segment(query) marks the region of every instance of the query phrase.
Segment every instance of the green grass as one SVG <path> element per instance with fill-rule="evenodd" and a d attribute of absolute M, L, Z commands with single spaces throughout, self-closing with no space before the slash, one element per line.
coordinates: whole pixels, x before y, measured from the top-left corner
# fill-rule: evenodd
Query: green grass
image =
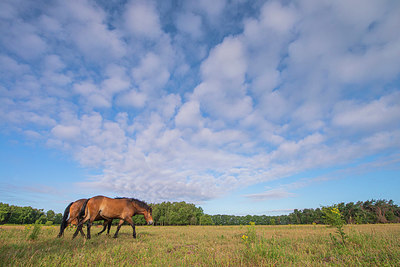
<path fill-rule="evenodd" d="M 93 234 L 92 240 L 87 240 L 79 236 L 75 239 L 71 240 L 74 229 L 67 229 L 63 238 L 56 238 L 59 228 L 55 226 L 43 226 L 35 240 L 28 239 L 33 227 L 23 226 L 0 226 L 0 266 L 79 266 L 86 265 L 107 266 L 111 265 L 128 266 L 254 266 L 356 266 L 400 266 L 400 224 L 387 225 L 355 225 L 343 227 L 348 239 L 345 246 L 340 246 L 331 241 L 330 234 L 335 235 L 335 229 L 317 225 L 299 226 L 295 225 L 281 226 L 171 226 L 167 227 L 149 226 L 136 227 L 137 239 L 132 239 L 132 230 L 130 226 L 123 226 L 117 239 L 105 235 L 97 236 Z M 92 227 L 92 233 L 100 232 L 101 227 Z M 249 239 L 243 239 L 243 235 L 254 235 Z M 112 233 L 116 230 L 113 226 Z"/>

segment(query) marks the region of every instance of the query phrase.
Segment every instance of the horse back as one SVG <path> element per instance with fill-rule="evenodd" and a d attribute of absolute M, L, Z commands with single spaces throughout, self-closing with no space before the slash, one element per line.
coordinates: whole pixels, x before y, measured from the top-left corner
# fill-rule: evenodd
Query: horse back
<path fill-rule="evenodd" d="M 127 217 L 132 217 L 134 213 L 133 207 L 128 199 L 115 199 L 102 196 L 98 196 L 93 198 L 88 202 L 89 208 L 91 213 L 96 213 L 90 216 L 97 216 L 99 215 L 105 218 L 118 218 L 123 219 Z"/>

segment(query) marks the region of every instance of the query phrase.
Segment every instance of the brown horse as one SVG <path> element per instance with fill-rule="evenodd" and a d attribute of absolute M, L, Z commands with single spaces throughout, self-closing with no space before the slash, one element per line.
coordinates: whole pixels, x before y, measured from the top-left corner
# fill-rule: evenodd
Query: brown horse
<path fill-rule="evenodd" d="M 66 227 L 70 224 L 73 225 L 77 225 L 78 223 L 78 217 L 81 210 L 84 204 L 87 200 L 88 199 L 80 199 L 78 200 L 70 203 L 65 210 L 64 213 L 60 227 L 60 231 L 58 235 L 58 237 L 64 236 L 63 235 L 64 231 Z M 112 220 L 105 220 L 103 226 L 103 230 L 97 234 L 99 235 L 105 231 L 108 225 L 107 234 L 109 234 L 111 226 Z M 81 227 L 79 230 L 82 236 L 86 236 L 85 235 L 83 231 Z M 99 218 L 96 220 L 103 220 L 103 218 Z"/>
<path fill-rule="evenodd" d="M 106 220 L 120 219 L 114 238 L 117 238 L 120 229 L 124 221 L 129 223 L 133 230 L 133 238 L 136 238 L 135 224 L 133 224 L 132 217 L 137 214 L 142 214 L 149 225 L 153 223 L 152 212 L 152 208 L 142 201 L 132 198 L 118 198 L 114 199 L 103 196 L 95 196 L 84 203 L 81 212 L 82 219 L 79 220 L 78 227 L 73 236 L 75 238 L 84 223 L 88 221 L 87 232 L 87 238 L 90 239 L 90 229 L 93 222 L 96 218 L 100 217 Z"/>

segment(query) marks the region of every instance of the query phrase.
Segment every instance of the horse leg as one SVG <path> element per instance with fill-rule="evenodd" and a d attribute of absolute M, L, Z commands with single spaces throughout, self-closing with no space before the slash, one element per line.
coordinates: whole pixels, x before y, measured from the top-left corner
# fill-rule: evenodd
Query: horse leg
<path fill-rule="evenodd" d="M 118 225 L 117 229 L 113 237 L 116 238 L 117 238 L 118 234 L 119 231 L 124 221 L 122 220 L 121 219 Z"/>
<path fill-rule="evenodd" d="M 76 230 L 80 232 L 78 233 L 80 233 L 82 237 L 85 237 L 85 235 L 83 231 L 82 227 Z"/>
<path fill-rule="evenodd" d="M 133 238 L 136 238 L 136 235 L 135 226 L 131 218 L 129 216 L 126 220 L 131 226 L 133 230 Z"/>
<path fill-rule="evenodd" d="M 92 217 L 88 222 L 87 239 L 90 239 L 91 238 L 90 231 L 90 226 L 91 228 L 94 221 L 96 218 L 97 217 Z"/>
<path fill-rule="evenodd" d="M 105 220 L 103 224 L 103 227 L 102 231 L 101 231 L 96 235 L 100 235 L 101 234 L 106 230 L 108 221 Z"/>
<path fill-rule="evenodd" d="M 79 230 L 80 233 L 82 237 L 85 237 L 85 235 L 83 231 L 82 226 Z"/>
<path fill-rule="evenodd" d="M 108 235 L 109 235 L 112 223 L 113 219 L 112 219 L 108 221 L 107 234 Z"/>
<path fill-rule="evenodd" d="M 89 218 L 88 216 L 87 218 L 86 218 L 77 224 L 77 229 L 74 234 L 72 238 L 73 239 L 77 236 L 78 232 L 81 232 L 81 235 L 82 233 L 84 237 L 84 234 L 82 230 L 83 224 L 90 219 Z"/>
<path fill-rule="evenodd" d="M 60 230 L 60 232 L 58 236 L 58 237 L 62 237 L 64 234 L 65 229 L 69 226 L 70 226 L 72 221 L 70 217 L 65 223 L 65 225 L 64 229 Z"/>
<path fill-rule="evenodd" d="M 73 239 L 77 236 L 80 231 L 82 235 L 83 230 L 82 232 L 82 226 L 77 226 L 77 228 L 74 234 L 73 235 L 72 239 Z"/>
<path fill-rule="evenodd" d="M 92 224 L 94 220 L 89 220 L 87 226 L 87 239 L 91 239 L 91 235 L 90 231 Z"/>

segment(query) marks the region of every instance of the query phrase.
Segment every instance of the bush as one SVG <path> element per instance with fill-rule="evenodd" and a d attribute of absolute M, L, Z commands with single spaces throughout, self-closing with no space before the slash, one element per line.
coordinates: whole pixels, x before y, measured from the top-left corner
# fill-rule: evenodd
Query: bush
<path fill-rule="evenodd" d="M 325 221 L 325 223 L 333 227 L 336 227 L 336 231 L 339 236 L 340 236 L 341 240 L 341 243 L 344 247 L 346 244 L 345 240 L 346 242 L 347 237 L 343 229 L 345 222 L 343 218 L 343 216 L 336 205 L 335 205 L 331 207 L 324 207 L 323 206 L 322 211 L 324 215 L 323 217 Z M 334 244 L 340 244 L 336 237 L 331 234 L 330 235 L 330 236 Z"/>
<path fill-rule="evenodd" d="M 38 237 L 40 233 L 41 229 L 41 226 L 37 221 L 34 225 L 34 226 L 29 236 L 28 235 L 28 240 L 36 240 Z"/>

